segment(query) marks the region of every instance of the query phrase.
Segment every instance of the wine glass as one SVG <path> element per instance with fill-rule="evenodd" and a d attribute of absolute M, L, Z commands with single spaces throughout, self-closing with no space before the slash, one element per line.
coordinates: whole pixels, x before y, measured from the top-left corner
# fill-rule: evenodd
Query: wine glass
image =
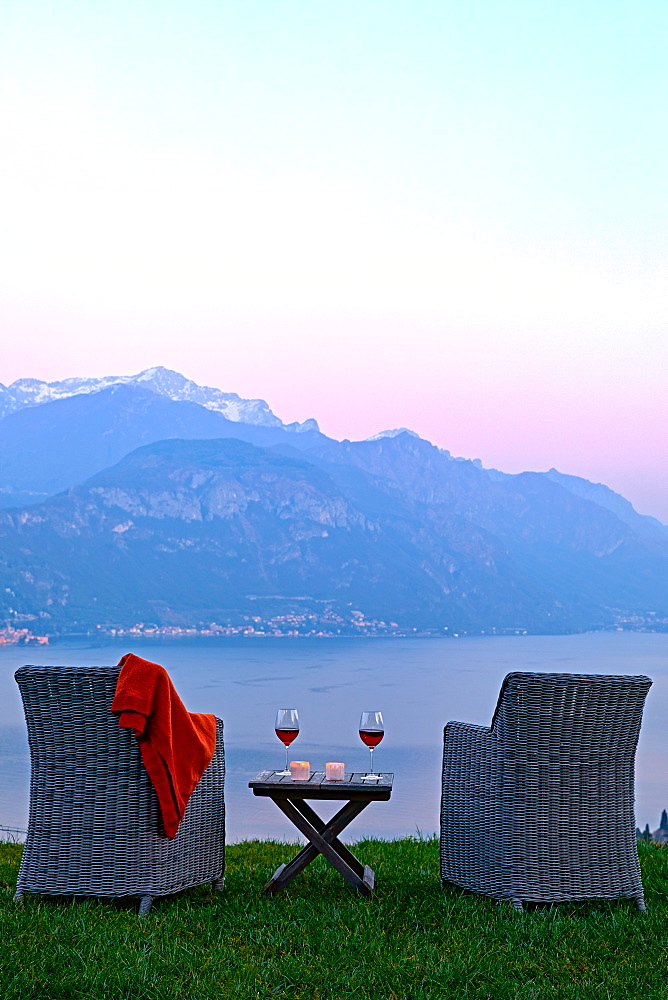
<path fill-rule="evenodd" d="M 359 728 L 359 734 L 362 741 L 370 749 L 370 770 L 368 774 L 361 779 L 364 781 L 377 781 L 382 777 L 373 772 L 373 749 L 382 741 L 384 734 L 384 723 L 381 711 L 364 711 L 361 716 Z"/>
<path fill-rule="evenodd" d="M 275 725 L 275 731 L 278 738 L 282 741 L 285 746 L 285 770 L 276 774 L 283 776 L 289 776 L 290 772 L 288 762 L 288 749 L 291 743 L 295 740 L 299 733 L 299 724 L 298 713 L 296 709 L 281 709 L 277 711 Z"/>

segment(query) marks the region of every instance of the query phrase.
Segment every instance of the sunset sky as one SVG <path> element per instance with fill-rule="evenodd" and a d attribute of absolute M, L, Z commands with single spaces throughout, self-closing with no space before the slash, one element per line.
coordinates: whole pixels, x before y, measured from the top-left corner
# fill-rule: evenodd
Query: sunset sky
<path fill-rule="evenodd" d="M 316 416 L 324 433 L 353 439 L 404 425 L 452 452 L 510 472 L 551 467 L 606 483 L 644 512 L 668 521 L 668 257 L 668 6 L 664 0 L 457 0 L 0 0 L 0 263 L 1 383 L 28 376 L 51 380 L 77 375 L 129 374 L 161 364 L 201 383 L 265 400 L 285 422 Z"/>

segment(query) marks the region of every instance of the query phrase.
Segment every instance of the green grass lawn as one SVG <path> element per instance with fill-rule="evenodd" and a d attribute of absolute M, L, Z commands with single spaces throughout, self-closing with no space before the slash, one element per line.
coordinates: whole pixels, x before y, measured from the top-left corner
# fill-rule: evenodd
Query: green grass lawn
<path fill-rule="evenodd" d="M 280 862 L 288 860 L 294 852 L 288 845 L 265 842 L 247 842 L 227 847 L 227 884 L 222 894 L 203 887 L 157 902 L 148 917 L 139 921 L 134 905 L 122 902 L 28 897 L 20 907 L 12 902 L 21 849 L 18 845 L 0 845 L 2 900 L 0 904 L 0 993 L 3 1000 L 128 998 L 132 1000 L 204 1000 L 210 998 L 308 998 L 314 1000 L 413 998 L 440 1000 L 447 998 L 553 998 L 557 1000 L 668 998 L 668 847 L 639 844 L 648 911 L 644 916 L 630 902 L 569 904 L 517 913 L 506 905 L 439 885 L 437 841 L 408 839 L 390 842 L 364 841 L 355 852 L 376 870 L 376 897 L 361 898 L 320 858 L 278 896 L 261 896 L 262 886 Z"/>

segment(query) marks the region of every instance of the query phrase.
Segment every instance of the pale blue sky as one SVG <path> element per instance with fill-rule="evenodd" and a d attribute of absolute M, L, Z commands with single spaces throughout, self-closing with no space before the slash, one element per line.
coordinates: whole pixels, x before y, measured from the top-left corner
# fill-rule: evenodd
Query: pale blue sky
<path fill-rule="evenodd" d="M 0 0 L 0 122 L 5 152 L 0 163 L 0 321 L 5 334 L 0 379 L 132 372 L 161 363 L 199 381 L 266 400 L 286 420 L 317 416 L 325 432 L 360 438 L 386 427 L 408 425 L 443 447 L 509 471 L 552 466 L 610 484 L 646 511 L 668 520 L 666 489 L 668 340 L 666 333 L 668 6 L 657 2 L 380 2 L 92 0 Z"/>

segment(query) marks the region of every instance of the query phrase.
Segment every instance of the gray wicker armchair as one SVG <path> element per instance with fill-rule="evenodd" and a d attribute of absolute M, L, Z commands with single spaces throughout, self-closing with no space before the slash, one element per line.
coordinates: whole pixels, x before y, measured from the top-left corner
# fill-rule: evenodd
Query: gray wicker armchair
<path fill-rule="evenodd" d="M 190 799 L 176 836 L 170 840 L 164 835 L 158 801 L 131 730 L 118 728 L 118 717 L 110 713 L 119 667 L 79 667 L 23 666 L 15 674 L 24 703 L 32 765 L 28 831 L 14 899 L 20 900 L 25 893 L 108 897 L 141 896 L 139 915 L 149 912 L 153 897 L 167 895 L 211 880 L 215 887 L 222 886 L 224 867 L 224 772 L 223 723 L 217 719 L 217 742 L 214 756 Z"/>
<path fill-rule="evenodd" d="M 648 677 L 516 672 L 505 677 L 490 728 L 451 722 L 445 727 L 441 813 L 440 863 L 442 880 L 494 898 L 508 900 L 521 911 L 523 901 L 545 902 L 622 897 L 633 898 L 642 911 L 645 907 L 636 846 L 634 811 L 634 762 L 645 697 L 652 682 Z"/>

